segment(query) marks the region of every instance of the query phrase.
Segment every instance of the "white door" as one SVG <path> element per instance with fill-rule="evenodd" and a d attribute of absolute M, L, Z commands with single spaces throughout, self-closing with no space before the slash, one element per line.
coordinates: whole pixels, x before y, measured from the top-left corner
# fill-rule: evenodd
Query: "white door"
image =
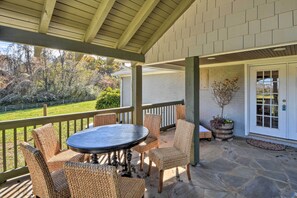
<path fill-rule="evenodd" d="M 288 66 L 288 103 L 287 101 L 288 106 L 287 111 L 288 109 L 288 131 L 289 139 L 297 140 L 297 63 L 290 63 Z"/>
<path fill-rule="evenodd" d="M 287 104 L 286 91 L 287 87 L 286 76 L 286 64 L 281 64 L 279 65 L 256 66 L 250 67 L 250 131 L 254 133 L 276 137 L 287 138 L 287 130 L 286 132 L 287 124 L 286 116 L 287 112 Z"/>

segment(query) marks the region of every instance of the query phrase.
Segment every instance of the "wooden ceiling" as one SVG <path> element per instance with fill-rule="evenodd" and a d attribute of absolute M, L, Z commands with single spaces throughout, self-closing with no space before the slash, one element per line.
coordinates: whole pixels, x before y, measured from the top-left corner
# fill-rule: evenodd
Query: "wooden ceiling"
<path fill-rule="evenodd" d="M 139 54 L 145 54 L 153 45 L 187 9 L 195 0 L 0 0 L 0 26 L 5 26 L 32 32 L 36 32 L 49 35 L 92 44 L 113 49 L 118 49 Z"/>
<path fill-rule="evenodd" d="M 297 55 L 297 45 L 289 45 L 285 46 L 277 47 L 262 49 L 254 50 L 250 51 L 246 51 L 234 53 L 212 56 L 210 56 L 216 58 L 212 60 L 208 59 L 211 57 L 206 57 L 200 58 L 200 65 L 205 65 L 231 62 L 244 61 L 258 59 L 269 58 L 286 56 Z M 183 60 L 181 61 L 177 61 L 169 63 L 174 65 L 181 66 L 185 66 L 185 61 Z M 277 49 L 281 49 L 279 48 L 284 48 L 284 50 L 280 51 L 274 50 Z"/>

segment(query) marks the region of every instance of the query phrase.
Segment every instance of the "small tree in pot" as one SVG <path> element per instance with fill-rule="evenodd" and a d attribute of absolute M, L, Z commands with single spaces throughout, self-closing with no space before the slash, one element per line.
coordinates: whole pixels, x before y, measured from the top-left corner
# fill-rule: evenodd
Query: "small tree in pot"
<path fill-rule="evenodd" d="M 237 76 L 236 78 L 229 80 L 231 79 L 226 79 L 223 81 L 214 81 L 211 86 L 215 102 L 218 104 L 221 109 L 221 114 L 212 118 L 214 119 L 210 121 L 211 126 L 213 131 L 213 135 L 215 136 L 216 140 L 232 140 L 233 134 L 233 130 L 234 124 L 233 120 L 227 119 L 224 115 L 224 110 L 225 106 L 229 104 L 231 101 L 235 93 L 239 90 L 239 86 L 237 85 L 238 81 L 238 80 Z"/>

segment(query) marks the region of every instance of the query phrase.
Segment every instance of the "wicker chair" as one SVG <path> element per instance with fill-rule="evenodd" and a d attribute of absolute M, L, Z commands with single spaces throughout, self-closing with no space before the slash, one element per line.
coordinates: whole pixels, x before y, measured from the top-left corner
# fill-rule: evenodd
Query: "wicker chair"
<path fill-rule="evenodd" d="M 149 164 L 148 177 L 150 174 L 151 167 L 153 161 L 159 170 L 159 185 L 158 192 L 161 193 L 163 185 L 163 178 L 164 170 L 180 166 L 186 166 L 188 179 L 191 180 L 190 171 L 190 156 L 192 140 L 195 127 L 195 125 L 191 123 L 184 120 L 178 120 L 177 123 L 178 124 L 175 133 L 173 147 L 162 148 L 154 149 L 149 152 Z"/>
<path fill-rule="evenodd" d="M 50 173 L 44 158 L 41 152 L 28 144 L 29 143 L 21 143 L 20 148 L 22 151 L 29 170 L 32 182 L 33 194 L 37 197 L 44 197 L 55 198 L 70 197 L 70 193 L 67 181 L 63 170 L 59 170 L 52 173 Z"/>
<path fill-rule="evenodd" d="M 158 148 L 159 146 L 160 129 L 161 119 L 161 115 L 146 114 L 144 120 L 144 126 L 149 129 L 149 134 L 146 140 L 133 148 L 133 150 L 134 150 L 140 153 L 140 169 L 142 172 L 143 168 L 144 158 L 144 153 L 154 148 Z"/>
<path fill-rule="evenodd" d="M 116 114 L 114 113 L 110 113 L 108 114 L 98 114 L 94 116 L 93 122 L 93 126 L 95 127 L 105 125 L 116 124 L 117 120 Z M 110 166 L 111 162 L 111 153 L 108 153 L 108 163 Z M 120 156 L 119 153 L 118 151 L 118 156 Z"/>
<path fill-rule="evenodd" d="M 184 120 L 185 120 L 185 105 L 176 105 L 176 123 L 177 125 L 177 120 L 181 119 Z"/>
<path fill-rule="evenodd" d="M 66 162 L 64 168 L 66 176 L 69 186 L 72 198 L 79 198 L 83 197 L 94 198 L 100 197 L 101 198 L 119 198 L 117 197 L 126 198 L 138 198 L 143 197 L 145 189 L 145 181 L 142 179 L 121 177 L 117 175 L 116 168 L 113 166 L 102 165 L 85 163 L 71 162 Z"/>
<path fill-rule="evenodd" d="M 84 160 L 84 155 L 73 151 L 71 150 L 62 150 L 61 151 L 60 146 L 55 134 L 55 129 L 51 123 L 43 126 L 32 131 L 32 135 L 36 146 L 41 152 L 43 155 L 45 159 L 50 172 L 52 172 L 63 168 L 63 164 L 67 161 L 79 161 L 83 162 Z"/>

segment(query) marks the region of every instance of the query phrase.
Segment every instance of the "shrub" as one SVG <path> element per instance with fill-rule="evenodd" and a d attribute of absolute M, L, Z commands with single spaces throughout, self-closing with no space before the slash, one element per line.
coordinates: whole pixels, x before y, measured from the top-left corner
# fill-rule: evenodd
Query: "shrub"
<path fill-rule="evenodd" d="M 100 94 L 98 98 L 96 103 L 96 107 L 94 107 L 98 110 L 101 109 L 113 108 L 121 106 L 120 105 L 120 90 L 118 89 L 113 89 L 109 87 L 100 93 Z"/>

